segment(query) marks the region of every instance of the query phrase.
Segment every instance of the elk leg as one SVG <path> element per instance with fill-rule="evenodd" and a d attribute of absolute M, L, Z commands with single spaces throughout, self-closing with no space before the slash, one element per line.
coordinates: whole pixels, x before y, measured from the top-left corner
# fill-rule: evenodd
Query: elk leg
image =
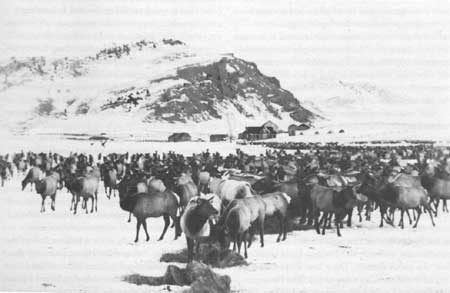
<path fill-rule="evenodd" d="M 339 237 L 341 237 L 340 228 L 340 218 L 336 213 L 335 215 L 335 224 L 338 238 Z"/>
<path fill-rule="evenodd" d="M 97 190 L 94 195 L 95 195 L 95 211 L 97 212 L 98 199 L 98 195 Z"/>
<path fill-rule="evenodd" d="M 175 230 L 175 241 L 180 235 L 181 237 L 182 232 L 180 224 L 180 217 L 175 214 L 175 215 L 172 216 L 172 220 L 174 224 Z"/>
<path fill-rule="evenodd" d="M 389 215 L 392 221 L 392 223 L 394 223 L 395 217 L 395 208 L 391 208 L 388 210 L 389 214 Z"/>
<path fill-rule="evenodd" d="M 308 213 L 307 220 L 306 226 L 307 224 L 307 226 L 311 226 L 313 223 L 314 218 L 313 216 L 313 212 L 311 209 Z"/>
<path fill-rule="evenodd" d="M 279 226 L 280 224 L 279 228 L 279 232 L 276 242 L 280 242 L 281 237 L 283 233 L 283 222 L 284 220 L 280 212 L 279 214 L 278 212 Z"/>
<path fill-rule="evenodd" d="M 193 247 L 194 245 L 193 240 L 186 236 L 187 245 L 188 251 L 188 262 L 191 262 L 193 259 Z"/>
<path fill-rule="evenodd" d="M 172 221 L 173 219 L 172 224 L 170 228 L 174 228 L 176 225 L 176 220 L 173 220 L 177 218 L 176 216 L 176 212 L 175 214 L 175 217 L 172 217 Z"/>
<path fill-rule="evenodd" d="M 200 241 L 196 241 L 196 256 L 197 260 L 201 261 L 199 260 L 201 260 L 200 251 Z"/>
<path fill-rule="evenodd" d="M 245 231 L 243 235 L 244 249 L 244 257 L 246 258 L 248 257 L 247 252 L 247 241 L 248 231 Z"/>
<path fill-rule="evenodd" d="M 75 197 L 74 193 L 73 195 L 72 193 L 72 198 L 71 202 L 70 211 L 72 211 L 72 208 L 74 204 L 75 200 L 74 196 Z"/>
<path fill-rule="evenodd" d="M 158 241 L 162 240 L 170 224 L 170 219 L 168 215 L 166 214 L 162 216 L 164 217 L 163 218 L 165 223 L 163 231 L 159 239 L 158 240 Z"/>
<path fill-rule="evenodd" d="M 431 221 L 433 226 L 435 226 L 435 224 L 432 213 L 431 214 L 431 209 L 430 205 L 427 204 L 425 207 L 428 212 L 430 216 Z"/>
<path fill-rule="evenodd" d="M 55 211 L 55 200 L 56 194 L 53 194 L 51 197 L 52 201 L 51 206 L 52 210 Z"/>
<path fill-rule="evenodd" d="M 149 235 L 147 229 L 146 219 L 144 219 L 142 223 L 146 236 L 146 241 L 149 241 L 150 237 L 149 239 Z"/>
<path fill-rule="evenodd" d="M 78 200 L 79 202 L 79 197 L 77 196 L 75 196 L 74 209 L 74 214 L 76 214 L 77 210 Z"/>
<path fill-rule="evenodd" d="M 260 217 L 259 222 L 260 238 L 261 247 L 264 247 L 264 218 L 262 217 Z"/>
<path fill-rule="evenodd" d="M 324 211 L 321 222 L 322 222 L 322 220 L 324 220 L 323 224 L 322 233 L 320 234 L 325 235 L 325 230 L 327 225 L 328 219 L 328 213 L 325 213 Z"/>
<path fill-rule="evenodd" d="M 439 204 L 440 203 L 440 199 L 438 197 L 435 202 L 435 217 L 437 217 Z"/>
<path fill-rule="evenodd" d="M 448 212 L 447 203 L 447 199 L 444 199 L 443 202 L 443 212 Z"/>
<path fill-rule="evenodd" d="M 405 210 L 403 209 L 401 209 L 401 218 L 399 223 L 399 227 L 400 225 L 403 230 L 404 228 L 404 224 L 403 219 Z"/>
<path fill-rule="evenodd" d="M 250 236 L 248 247 L 251 247 L 253 239 L 254 231 L 255 228 L 253 223 L 252 223 L 248 230 L 248 233 Z"/>
<path fill-rule="evenodd" d="M 410 215 L 409 210 L 406 210 L 406 215 L 408 216 L 409 224 L 412 225 L 412 220 Z M 414 209 L 413 211 L 413 217 L 414 215 Z"/>
<path fill-rule="evenodd" d="M 41 212 L 45 212 L 45 198 L 46 197 L 42 196 L 41 208 L 40 212 L 43 213 Z"/>
<path fill-rule="evenodd" d="M 240 254 L 241 250 L 241 244 L 242 240 L 241 237 L 241 233 L 238 233 L 237 236 L 237 244 L 238 254 Z"/>
<path fill-rule="evenodd" d="M 380 208 L 380 224 L 379 226 L 380 228 L 383 227 L 384 215 L 384 213 L 381 207 Z"/>
<path fill-rule="evenodd" d="M 362 216 L 363 206 L 359 206 L 358 209 L 358 213 L 359 221 L 361 224 L 362 220 Z"/>
<path fill-rule="evenodd" d="M 286 240 L 287 234 L 287 229 L 288 219 L 286 215 L 285 215 L 283 219 L 283 239 L 282 239 L 283 241 Z"/>
<path fill-rule="evenodd" d="M 130 211 L 129 214 L 128 223 L 131 222 L 131 217 L 132 213 Z"/>
<path fill-rule="evenodd" d="M 317 234 L 320 234 L 320 226 L 323 220 L 323 216 L 321 219 L 320 216 L 320 212 L 318 210 L 315 214 L 314 220 L 315 224 L 315 227 Z M 320 220 L 319 219 L 320 217 Z"/>
<path fill-rule="evenodd" d="M 334 213 L 330 213 L 329 212 L 328 217 L 327 229 L 331 229 L 333 214 Z M 342 221 L 340 224 L 342 228 L 343 226 Z"/>
<path fill-rule="evenodd" d="M 91 198 L 92 202 L 91 205 L 91 209 L 90 213 L 93 213 L 94 209 L 94 205 L 95 199 L 93 195 Z"/>
<path fill-rule="evenodd" d="M 418 223 L 422 212 L 420 207 L 419 206 L 416 210 L 418 215 L 417 214 L 417 218 L 415 224 L 414 223 L 413 228 L 417 228 Z"/>
<path fill-rule="evenodd" d="M 352 220 L 353 208 L 351 208 L 348 213 L 347 226 L 347 227 L 351 227 Z M 361 218 L 360 216 L 360 220 L 361 222 Z"/>
<path fill-rule="evenodd" d="M 138 242 L 139 233 L 141 225 L 141 221 L 138 217 L 137 219 L 136 232 L 136 234 L 135 243 Z"/>
<path fill-rule="evenodd" d="M 366 214 L 365 212 L 366 221 L 370 221 L 370 219 L 372 208 L 372 204 L 370 203 L 369 202 L 366 206 Z"/>

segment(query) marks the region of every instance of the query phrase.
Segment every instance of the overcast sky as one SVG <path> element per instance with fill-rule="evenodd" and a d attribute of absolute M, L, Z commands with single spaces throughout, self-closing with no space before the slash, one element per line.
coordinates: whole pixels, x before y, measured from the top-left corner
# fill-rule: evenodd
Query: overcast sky
<path fill-rule="evenodd" d="M 2 60 L 10 56 L 58 56 L 73 55 L 84 56 L 104 47 L 125 42 L 166 37 L 178 38 L 193 46 L 210 49 L 219 52 L 233 52 L 239 57 L 256 62 L 264 73 L 278 77 L 284 87 L 294 90 L 306 82 L 320 80 L 368 81 L 394 91 L 402 95 L 430 100 L 450 98 L 450 1 L 322 1 L 276 0 L 266 1 L 166 0 L 157 1 L 143 0 L 37 0 L 33 1 L 15 0 L 0 2 L 0 49 Z"/>

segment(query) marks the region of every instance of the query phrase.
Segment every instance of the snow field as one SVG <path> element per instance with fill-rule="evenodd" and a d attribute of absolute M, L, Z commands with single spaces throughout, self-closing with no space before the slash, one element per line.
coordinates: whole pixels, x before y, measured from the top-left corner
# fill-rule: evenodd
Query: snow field
<path fill-rule="evenodd" d="M 127 223 L 127 213 L 121 210 L 118 204 L 118 197 L 107 200 L 102 187 L 99 192 L 98 213 L 86 214 L 80 208 L 78 214 L 74 215 L 69 211 L 70 197 L 65 190 L 57 192 L 56 212 L 50 211 L 50 202 L 46 202 L 46 213 L 40 214 L 40 196 L 29 190 L 20 191 L 20 180 L 14 177 L 0 192 L 0 204 L 4 207 L 0 217 L 0 291 L 89 292 L 162 292 L 164 287 L 137 286 L 120 281 L 123 276 L 134 273 L 156 276 L 163 275 L 168 264 L 158 262 L 164 252 L 173 252 L 186 247 L 184 236 L 174 242 L 174 230 L 169 229 L 163 241 L 157 241 L 163 227 L 163 219 L 148 219 L 150 242 L 145 242 L 143 230 L 138 243 L 134 245 L 135 221 Z M 220 273 L 230 275 L 232 289 L 241 292 L 378 292 L 387 288 L 392 292 L 450 292 L 450 263 L 447 257 L 450 253 L 450 214 L 441 214 L 436 220 L 436 227 L 432 227 L 428 215 L 423 215 L 416 230 L 407 225 L 404 230 L 387 226 L 378 229 L 379 218 L 376 212 L 371 222 L 358 223 L 354 216 L 354 227 L 342 229 L 342 238 L 336 236 L 334 229 L 328 230 L 325 236 L 317 235 L 314 230 L 289 232 L 286 242 L 276 243 L 276 235 L 265 235 L 265 248 L 260 248 L 257 240 L 249 250 L 249 266 L 215 270 Z M 172 286 L 172 290 L 181 289 Z"/>

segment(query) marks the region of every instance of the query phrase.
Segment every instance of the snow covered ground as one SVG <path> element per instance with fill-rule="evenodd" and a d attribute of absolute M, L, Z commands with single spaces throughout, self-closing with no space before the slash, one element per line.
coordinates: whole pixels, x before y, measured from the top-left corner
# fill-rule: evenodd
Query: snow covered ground
<path fill-rule="evenodd" d="M 69 210 L 70 198 L 64 191 L 58 192 L 55 212 L 51 211 L 47 202 L 45 214 L 40 213 L 40 197 L 30 190 L 20 191 L 19 178 L 15 178 L 0 190 L 0 204 L 3 208 L 0 218 L 0 291 L 79 292 L 158 292 L 167 291 L 164 287 L 137 286 L 121 281 L 122 276 L 134 273 L 155 276 L 163 275 L 168 264 L 158 262 L 164 252 L 173 252 L 186 246 L 184 238 L 173 241 L 174 231 L 170 228 L 163 241 L 156 241 L 163 228 L 163 219 L 148 220 L 150 242 L 145 242 L 142 234 L 139 244 L 134 244 L 135 222 L 127 223 L 127 214 L 119 208 L 117 197 L 108 200 L 100 190 L 98 213 L 72 215 Z M 381 292 L 450 292 L 450 263 L 447 258 L 450 253 L 450 214 L 441 214 L 436 221 L 436 227 L 432 227 L 427 214 L 422 218 L 416 231 L 408 226 L 404 229 L 388 227 L 378 228 L 378 216 L 370 222 L 356 223 L 355 227 L 342 229 L 343 237 L 338 238 L 334 231 L 327 231 L 326 236 L 318 235 L 313 231 L 297 231 L 288 234 L 286 242 L 276 243 L 274 235 L 266 235 L 266 245 L 263 249 L 256 244 L 249 249 L 249 266 L 215 270 L 220 273 L 230 275 L 232 289 L 241 292 Z M 172 290 L 182 289 L 171 286 Z"/>
<path fill-rule="evenodd" d="M 267 141 L 288 142 L 320 142 L 324 143 L 329 142 L 347 143 L 360 142 L 377 141 L 381 140 L 388 141 L 413 140 L 428 140 L 448 143 L 450 140 L 450 124 L 438 123 L 388 123 L 376 122 L 354 123 L 322 121 L 315 126 L 317 127 L 302 131 L 303 135 L 289 136 L 285 134 L 278 135 L 277 138 Z M 338 133 L 341 129 L 345 133 Z"/>

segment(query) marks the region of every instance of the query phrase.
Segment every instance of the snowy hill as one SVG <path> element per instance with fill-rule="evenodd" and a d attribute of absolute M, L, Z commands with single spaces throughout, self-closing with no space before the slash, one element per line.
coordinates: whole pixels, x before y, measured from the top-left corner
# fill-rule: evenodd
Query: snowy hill
<path fill-rule="evenodd" d="M 410 97 L 391 92 L 379 86 L 365 82 L 348 82 L 339 80 L 335 82 L 319 82 L 306 85 L 297 89 L 296 93 L 301 95 L 304 102 L 311 110 L 326 117 L 328 121 L 336 123 L 344 122 L 349 123 L 408 123 L 412 124 L 435 123 L 445 123 L 442 119 L 444 115 L 440 115 L 440 109 L 435 104 L 419 101 Z"/>
<path fill-rule="evenodd" d="M 268 120 L 272 120 L 284 128 L 296 121 L 310 121 L 317 116 L 303 107 L 293 94 L 282 88 L 279 81 L 260 72 L 255 64 L 235 57 L 231 54 L 221 54 L 194 51 L 179 40 L 165 39 L 160 42 L 141 41 L 105 49 L 93 55 L 82 58 L 66 58 L 54 60 L 38 57 L 21 60 L 13 60 L 0 68 L 0 103 L 5 115 L 0 118 L 0 128 L 15 133 L 27 134 L 46 133 L 77 133 L 145 136 L 156 139 L 166 137 L 167 132 L 190 130 L 193 134 L 227 133 L 230 126 L 235 134 L 247 125 L 258 125 Z"/>
<path fill-rule="evenodd" d="M 450 100 L 424 99 L 416 99 L 390 91 L 378 85 L 366 82 L 326 81 L 321 80 L 297 86 L 294 92 L 302 98 L 302 104 L 316 114 L 326 118 L 316 121 L 314 131 L 305 132 L 303 136 L 295 137 L 280 138 L 281 140 L 298 141 L 335 141 L 346 142 L 370 140 L 381 140 L 424 139 L 448 141 L 450 134 L 450 120 L 447 113 L 450 106 Z M 342 129 L 346 132 L 343 134 L 337 133 Z M 317 130 L 319 135 L 314 134 Z"/>

